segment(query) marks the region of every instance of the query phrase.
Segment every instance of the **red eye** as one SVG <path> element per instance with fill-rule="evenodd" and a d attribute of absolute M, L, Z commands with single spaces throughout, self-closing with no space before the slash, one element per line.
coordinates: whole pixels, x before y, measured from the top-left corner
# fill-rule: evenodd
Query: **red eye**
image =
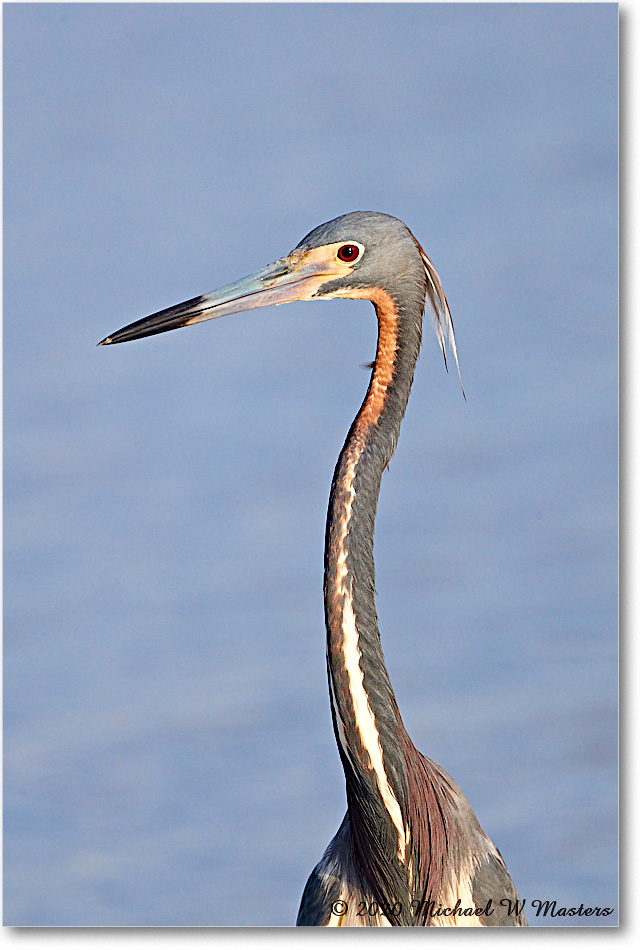
<path fill-rule="evenodd" d="M 360 249 L 356 244 L 347 244 L 340 247 L 337 252 L 338 259 L 344 262 L 349 263 L 354 261 L 359 257 Z"/>

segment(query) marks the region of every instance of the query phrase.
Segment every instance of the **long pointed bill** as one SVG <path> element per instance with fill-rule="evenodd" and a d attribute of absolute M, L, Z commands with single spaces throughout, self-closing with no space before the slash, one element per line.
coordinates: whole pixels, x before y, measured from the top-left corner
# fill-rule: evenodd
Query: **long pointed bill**
<path fill-rule="evenodd" d="M 307 254 L 303 257 L 291 255 L 215 292 L 197 297 L 149 316 L 133 323 L 105 338 L 99 345 L 119 343 L 134 340 L 219 317 L 255 308 L 281 304 L 312 297 L 320 285 L 333 276 L 333 271 L 328 266 L 327 260 L 320 260 L 317 254 Z"/>

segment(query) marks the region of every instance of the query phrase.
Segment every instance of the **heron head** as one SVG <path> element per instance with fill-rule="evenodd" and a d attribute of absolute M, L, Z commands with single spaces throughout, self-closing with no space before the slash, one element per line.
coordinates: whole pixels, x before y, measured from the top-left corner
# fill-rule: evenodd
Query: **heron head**
<path fill-rule="evenodd" d="M 133 340 L 250 309 L 302 300 L 318 300 L 336 297 L 368 298 L 376 301 L 384 291 L 402 311 L 411 313 L 420 321 L 429 287 L 427 268 L 432 266 L 406 225 L 396 218 L 378 212 L 350 212 L 319 226 L 309 233 L 289 254 L 251 275 L 214 292 L 197 297 L 135 322 L 105 338 L 101 343 L 110 344 Z M 443 326 L 451 330 L 450 315 L 435 271 L 433 286 L 437 295 L 433 301 L 433 310 L 440 312 L 437 328 L 443 350 Z"/>
<path fill-rule="evenodd" d="M 412 297 L 410 303 L 418 305 L 422 310 L 425 293 L 425 279 L 419 246 L 406 225 L 395 217 L 375 212 L 350 212 L 319 226 L 303 239 L 291 255 L 301 254 L 303 259 L 323 263 L 326 275 L 309 299 L 321 299 L 331 297 L 369 297 L 368 291 L 385 291 L 402 300 Z"/>

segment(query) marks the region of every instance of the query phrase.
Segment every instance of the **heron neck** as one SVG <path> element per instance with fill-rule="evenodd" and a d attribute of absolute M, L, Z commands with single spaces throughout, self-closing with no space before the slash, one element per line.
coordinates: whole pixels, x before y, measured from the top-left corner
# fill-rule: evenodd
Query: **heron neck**
<path fill-rule="evenodd" d="M 349 432 L 334 473 L 327 520 L 324 587 L 326 616 L 328 674 L 334 729 L 347 781 L 349 802 L 368 800 L 377 804 L 391 823 L 393 838 L 403 835 L 406 789 L 402 742 L 408 740 L 396 703 L 382 651 L 375 604 L 375 574 L 373 552 L 374 524 L 382 474 L 393 454 L 410 391 L 421 338 L 421 311 L 410 315 L 383 290 L 373 299 L 378 319 L 377 353 L 367 394 Z M 357 787 L 360 794 L 350 795 Z"/>

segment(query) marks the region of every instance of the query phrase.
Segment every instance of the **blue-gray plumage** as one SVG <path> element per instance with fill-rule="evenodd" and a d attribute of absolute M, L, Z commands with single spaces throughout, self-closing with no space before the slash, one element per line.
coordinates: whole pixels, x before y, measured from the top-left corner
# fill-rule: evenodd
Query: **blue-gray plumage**
<path fill-rule="evenodd" d="M 238 282 L 137 321 L 103 340 L 103 344 L 124 342 L 252 308 L 304 299 L 363 298 L 373 301 L 378 321 L 377 351 L 366 396 L 350 430 L 335 469 L 327 517 L 324 582 L 328 680 L 334 730 L 346 780 L 348 810 L 339 830 L 305 886 L 297 923 L 306 926 L 526 926 L 522 907 L 501 855 L 482 830 L 461 790 L 442 768 L 416 751 L 403 725 L 382 653 L 375 604 L 373 533 L 381 477 L 395 449 L 421 343 L 422 319 L 426 303 L 445 359 L 448 343 L 457 362 L 453 325 L 447 301 L 433 265 L 408 228 L 396 218 L 373 212 L 353 212 L 316 227 L 285 257 Z"/>

